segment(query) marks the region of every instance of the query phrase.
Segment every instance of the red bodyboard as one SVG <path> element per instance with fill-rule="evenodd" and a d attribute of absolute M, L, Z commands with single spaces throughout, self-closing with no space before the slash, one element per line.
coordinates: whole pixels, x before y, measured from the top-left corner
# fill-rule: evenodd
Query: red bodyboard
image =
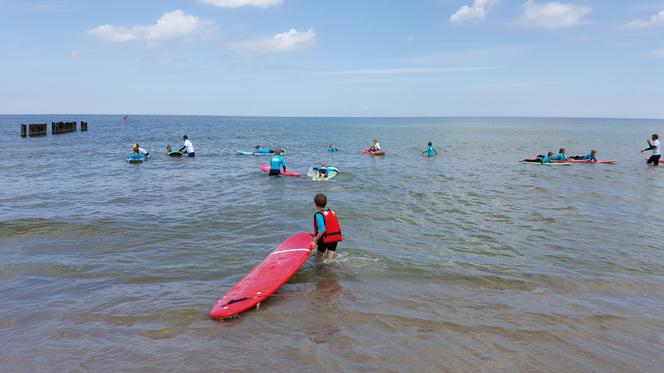
<path fill-rule="evenodd" d="M 572 159 L 570 158 L 564 161 L 552 161 L 555 162 L 560 162 L 579 163 L 600 164 L 615 164 L 618 162 L 614 160 L 599 160 L 595 161 L 589 160 L 582 160 Z"/>
<path fill-rule="evenodd" d="M 376 156 L 384 156 L 385 154 L 385 152 L 383 151 L 371 151 L 368 149 L 363 149 L 361 153 L 368 154 Z"/>

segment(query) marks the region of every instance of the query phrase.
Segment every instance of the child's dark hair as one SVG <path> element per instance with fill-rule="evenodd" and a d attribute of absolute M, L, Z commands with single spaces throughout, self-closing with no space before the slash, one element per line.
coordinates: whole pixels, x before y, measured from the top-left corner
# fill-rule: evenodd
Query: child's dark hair
<path fill-rule="evenodd" d="M 432 146 L 432 142 L 428 142 L 428 146 Z"/>
<path fill-rule="evenodd" d="M 565 149 L 564 148 L 560 148 L 559 151 L 559 153 L 561 153 L 565 151 Z"/>
<path fill-rule="evenodd" d="M 657 134 L 653 134 L 652 137 L 653 139 L 657 140 L 658 139 L 658 135 Z"/>
<path fill-rule="evenodd" d="M 547 156 L 549 156 L 549 157 L 553 155 L 553 152 L 548 152 Z"/>
<path fill-rule="evenodd" d="M 317 207 L 322 208 L 326 207 L 327 203 L 327 198 L 325 194 L 319 193 L 314 198 L 314 202 Z"/>

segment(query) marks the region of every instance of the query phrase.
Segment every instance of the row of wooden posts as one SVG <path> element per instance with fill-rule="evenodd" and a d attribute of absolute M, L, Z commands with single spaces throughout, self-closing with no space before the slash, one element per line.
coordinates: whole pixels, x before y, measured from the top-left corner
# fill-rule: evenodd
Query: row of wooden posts
<path fill-rule="evenodd" d="M 21 137 L 26 137 L 43 136 L 47 135 L 48 127 L 47 123 L 40 123 L 36 124 L 21 124 Z M 77 122 L 51 122 L 51 134 L 62 134 L 72 132 L 76 132 L 77 128 Z M 88 123 L 84 121 L 80 121 L 80 131 L 83 132 L 88 130 Z"/>

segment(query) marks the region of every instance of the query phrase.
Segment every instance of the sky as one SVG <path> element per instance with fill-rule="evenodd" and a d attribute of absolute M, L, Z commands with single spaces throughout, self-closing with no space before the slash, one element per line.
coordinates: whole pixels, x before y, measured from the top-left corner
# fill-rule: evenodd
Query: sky
<path fill-rule="evenodd" d="M 159 114 L 285 116 L 511 116 L 664 118 L 664 0 L 577 0 L 554 2 L 541 0 L 51 0 L 0 0 L 0 114 Z"/>

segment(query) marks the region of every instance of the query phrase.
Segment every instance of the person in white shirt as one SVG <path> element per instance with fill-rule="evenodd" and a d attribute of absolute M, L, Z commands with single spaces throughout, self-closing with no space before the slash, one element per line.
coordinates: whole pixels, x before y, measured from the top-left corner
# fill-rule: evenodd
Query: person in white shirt
<path fill-rule="evenodd" d="M 183 154 L 188 154 L 189 157 L 194 157 L 195 153 L 193 145 L 191 141 L 189 140 L 187 135 L 184 135 L 183 138 L 184 142 L 184 146 L 183 147 L 179 149 L 179 151 L 185 153 Z"/>
<path fill-rule="evenodd" d="M 653 140 L 647 140 L 648 148 L 641 150 L 641 152 L 651 150 L 652 152 L 651 156 L 647 160 L 647 164 L 653 164 L 654 166 L 658 166 L 661 155 L 661 146 L 660 141 L 657 134 L 652 134 L 651 139 Z"/>
<path fill-rule="evenodd" d="M 377 139 L 374 139 L 372 145 L 368 150 L 372 152 L 378 151 L 382 150 L 381 149 L 380 145 Z"/>
<path fill-rule="evenodd" d="M 133 148 L 136 153 L 144 155 L 145 158 L 147 159 L 149 156 L 149 154 L 144 148 L 140 147 L 140 145 L 136 143 L 137 144 L 134 144 Z"/>

